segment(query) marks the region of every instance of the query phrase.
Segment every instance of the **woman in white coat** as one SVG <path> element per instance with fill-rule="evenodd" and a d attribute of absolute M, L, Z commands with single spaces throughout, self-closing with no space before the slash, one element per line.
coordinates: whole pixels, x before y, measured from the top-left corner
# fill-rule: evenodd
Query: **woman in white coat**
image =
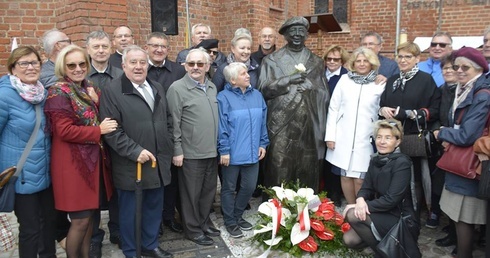
<path fill-rule="evenodd" d="M 373 148 L 370 142 L 370 137 L 372 134 L 373 122 L 377 121 L 379 105 L 379 99 L 385 87 L 385 83 L 376 84 L 375 81 L 380 63 L 375 53 L 369 49 L 364 47 L 360 47 L 354 51 L 347 63 L 351 71 L 341 77 L 331 98 L 328 114 L 325 140 L 328 148 L 326 156 L 326 160 L 341 169 L 341 182 L 342 190 L 346 199 L 349 204 L 355 203 L 355 197 L 361 186 L 369 165 L 371 153 L 373 155 Z"/>

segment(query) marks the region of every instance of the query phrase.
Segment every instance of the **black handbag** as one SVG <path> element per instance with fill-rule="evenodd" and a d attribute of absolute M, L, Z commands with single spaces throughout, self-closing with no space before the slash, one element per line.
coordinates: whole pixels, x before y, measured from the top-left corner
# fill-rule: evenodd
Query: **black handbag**
<path fill-rule="evenodd" d="M 408 134 L 404 135 L 402 143 L 400 144 L 400 148 L 401 152 L 411 157 L 422 157 L 426 158 L 431 157 L 436 154 L 436 148 L 432 147 L 435 146 L 436 140 L 432 132 L 426 129 L 427 125 L 425 118 L 424 119 L 425 123 L 425 127 L 423 130 L 419 124 L 418 119 L 415 120 L 417 127 L 418 133 L 414 134 Z"/>
<path fill-rule="evenodd" d="M 490 199 L 490 160 L 486 160 L 481 162 L 481 171 L 480 180 L 478 186 L 478 193 L 477 197 L 481 199 Z"/>
<path fill-rule="evenodd" d="M 36 118 L 36 123 L 34 129 L 18 162 L 16 166 L 8 168 L 3 171 L 0 176 L 0 212 L 11 212 L 14 210 L 15 198 L 15 185 L 19 175 L 33 146 L 39 130 L 41 122 L 41 107 L 38 103 L 36 106 L 35 104 Z"/>

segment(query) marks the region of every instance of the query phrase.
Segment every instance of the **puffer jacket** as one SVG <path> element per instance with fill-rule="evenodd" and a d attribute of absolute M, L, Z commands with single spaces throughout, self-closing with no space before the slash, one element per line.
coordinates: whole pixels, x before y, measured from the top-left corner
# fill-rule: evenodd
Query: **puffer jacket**
<path fill-rule="evenodd" d="M 35 126 L 36 117 L 34 105 L 24 100 L 12 86 L 8 74 L 0 79 L 0 171 L 12 166 L 16 166 L 28 141 Z M 46 119 L 43 111 L 41 117 L 42 118 L 41 125 L 33 147 L 29 155 L 16 183 L 16 193 L 23 194 L 30 194 L 38 192 L 47 188 L 50 186 L 50 177 L 49 168 L 51 143 L 50 138 L 46 131 Z M 42 109 L 44 106 L 44 102 L 42 102 Z"/>
<path fill-rule="evenodd" d="M 220 155 L 230 155 L 230 165 L 238 165 L 253 164 L 258 162 L 259 154 L 259 147 L 266 148 L 269 144 L 269 140 L 266 127 L 267 113 L 267 107 L 261 93 L 257 90 L 249 86 L 244 93 L 240 88 L 232 88 L 228 82 L 224 90 L 218 94 L 219 129 L 218 134 L 218 150 Z"/>

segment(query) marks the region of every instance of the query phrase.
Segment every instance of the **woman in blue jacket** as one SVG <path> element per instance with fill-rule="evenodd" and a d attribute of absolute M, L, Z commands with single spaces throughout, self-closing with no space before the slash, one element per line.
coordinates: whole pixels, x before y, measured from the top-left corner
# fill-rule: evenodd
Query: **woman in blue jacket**
<path fill-rule="evenodd" d="M 23 167 L 15 186 L 16 193 L 14 210 L 19 224 L 19 256 L 23 258 L 40 257 L 56 257 L 55 238 L 55 215 L 53 194 L 50 185 L 49 163 L 50 159 L 50 137 L 45 133 L 46 121 L 44 113 L 41 114 L 41 126 L 37 134 L 36 139 Z M 39 54 L 32 46 L 21 46 L 13 51 L 7 61 L 7 67 L 10 74 L 0 78 L 0 171 L 17 164 L 35 127 L 36 119 L 35 105 L 40 105 L 43 109 L 47 92 L 39 80 L 41 65 L 41 59 Z"/>
<path fill-rule="evenodd" d="M 217 95 L 219 114 L 218 149 L 220 156 L 220 163 L 222 167 L 222 177 L 221 202 L 225 226 L 231 237 L 237 238 L 243 236 L 242 230 L 252 230 L 252 225 L 241 217 L 255 189 L 259 170 L 259 161 L 265 157 L 266 147 L 269 143 L 266 125 L 267 108 L 261 93 L 250 85 L 250 78 L 245 64 L 240 62 L 232 62 L 223 71 L 227 83 L 224 90 Z M 240 189 L 235 197 L 236 182 L 240 174 Z"/>

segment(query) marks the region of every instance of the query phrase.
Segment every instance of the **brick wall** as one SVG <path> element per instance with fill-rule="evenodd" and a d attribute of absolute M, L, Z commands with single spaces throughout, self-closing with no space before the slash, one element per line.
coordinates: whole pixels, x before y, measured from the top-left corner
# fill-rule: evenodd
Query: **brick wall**
<path fill-rule="evenodd" d="M 6 73 L 5 63 L 10 51 L 12 38 L 17 37 L 19 45 L 34 45 L 41 50 L 40 38 L 45 31 L 55 27 L 67 33 L 76 44 L 83 46 L 85 36 L 92 30 L 101 29 L 111 34 L 116 26 L 127 24 L 133 29 L 136 44 L 143 45 L 147 36 L 151 30 L 150 0 L 16 0 L 0 0 L 0 75 Z M 229 52 L 231 39 L 235 30 L 240 27 L 245 27 L 251 30 L 256 47 L 258 31 L 265 26 L 279 28 L 285 19 L 295 15 L 307 15 L 313 13 L 315 0 L 291 0 L 273 1 L 283 5 L 279 7 L 270 7 L 270 1 L 256 0 L 189 0 L 190 18 L 191 25 L 199 22 L 209 24 L 212 28 L 214 37 L 220 40 L 220 49 L 224 52 Z M 320 55 L 326 47 L 332 44 L 339 44 L 350 50 L 358 48 L 361 35 L 367 31 L 374 30 L 380 33 L 385 39 L 383 50 L 388 56 L 392 55 L 395 46 L 396 1 L 376 0 L 360 0 L 356 1 L 348 1 L 348 20 L 349 30 L 338 33 L 311 33 L 306 44 L 316 53 Z M 480 35 L 488 23 L 482 22 L 488 15 L 490 0 L 442 0 L 443 6 L 441 29 L 449 32 L 456 36 Z M 402 11 L 401 28 L 406 28 L 408 32 L 408 39 L 412 40 L 417 36 L 431 36 L 437 28 L 439 0 L 402 0 Z M 186 47 L 186 20 L 185 1 L 178 0 L 178 19 L 179 35 L 171 36 L 170 59 L 175 58 L 177 52 Z M 282 46 L 285 42 L 280 35 L 278 45 Z"/>

